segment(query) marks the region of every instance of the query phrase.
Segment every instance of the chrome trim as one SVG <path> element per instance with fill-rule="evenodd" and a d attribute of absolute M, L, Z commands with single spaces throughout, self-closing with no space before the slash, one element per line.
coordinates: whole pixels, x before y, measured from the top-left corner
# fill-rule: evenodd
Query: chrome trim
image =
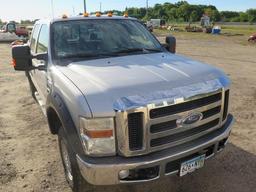
<path fill-rule="evenodd" d="M 155 147 L 150 147 L 150 141 L 157 138 L 189 130 L 197 127 L 218 118 L 220 119 L 219 124 L 213 128 L 208 130 L 212 131 L 221 126 L 222 124 L 221 120 L 223 115 L 223 100 L 225 93 L 223 88 L 208 93 L 196 95 L 183 100 L 178 100 L 174 102 L 164 101 L 159 104 L 149 104 L 146 106 L 133 109 L 129 109 L 125 111 L 116 111 L 116 126 L 118 146 L 118 153 L 123 156 L 127 157 L 144 155 L 153 152 L 175 146 L 172 142 L 168 144 Z M 205 106 L 172 115 L 151 119 L 149 114 L 152 109 L 155 109 L 169 106 L 187 102 L 199 99 L 213 95 L 218 93 L 222 93 L 222 97 L 220 101 L 215 102 Z M 187 116 L 193 112 L 203 112 L 216 107 L 221 105 L 221 112 L 217 114 L 206 119 L 200 121 L 188 126 L 183 126 L 166 131 L 157 133 L 150 133 L 150 126 L 152 125 L 183 118 Z M 138 112 L 144 112 L 143 131 L 143 146 L 141 150 L 131 151 L 129 147 L 128 121 L 128 114 Z M 176 145 L 198 138 L 198 135 L 202 136 L 203 135 L 209 133 L 209 131 L 205 131 L 197 135 L 175 143 Z"/>

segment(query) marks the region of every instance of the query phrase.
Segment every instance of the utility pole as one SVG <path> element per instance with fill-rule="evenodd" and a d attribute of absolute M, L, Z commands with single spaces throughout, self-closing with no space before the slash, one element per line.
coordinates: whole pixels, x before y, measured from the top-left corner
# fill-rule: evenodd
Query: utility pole
<path fill-rule="evenodd" d="M 102 2 L 100 2 L 100 12 L 102 12 Z"/>
<path fill-rule="evenodd" d="M 84 1 L 84 13 L 88 12 L 86 10 L 86 0 L 82 0 Z"/>

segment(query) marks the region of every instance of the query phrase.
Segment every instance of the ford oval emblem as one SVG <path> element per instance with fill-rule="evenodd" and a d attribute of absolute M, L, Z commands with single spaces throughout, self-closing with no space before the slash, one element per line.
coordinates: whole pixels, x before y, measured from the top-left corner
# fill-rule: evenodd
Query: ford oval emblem
<path fill-rule="evenodd" d="M 202 120 L 203 116 L 203 114 L 199 112 L 195 112 L 193 113 L 188 115 L 187 117 L 179 119 L 176 122 L 177 126 L 185 126 L 193 124 L 201 120 Z"/>

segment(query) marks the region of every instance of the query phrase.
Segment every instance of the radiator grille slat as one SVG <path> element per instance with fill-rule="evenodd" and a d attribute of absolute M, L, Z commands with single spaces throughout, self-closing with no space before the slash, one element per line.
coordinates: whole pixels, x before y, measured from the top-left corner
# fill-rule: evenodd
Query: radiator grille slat
<path fill-rule="evenodd" d="M 221 112 L 221 106 L 220 106 L 213 108 L 202 113 L 203 115 L 203 119 L 206 119 Z"/>
<path fill-rule="evenodd" d="M 189 131 L 180 132 L 176 134 L 170 135 L 163 137 L 155 139 L 152 139 L 150 143 L 151 147 L 154 147 L 162 145 L 169 143 L 178 141 L 190 136 L 192 136 L 201 132 L 203 132 L 209 129 L 214 127 L 214 126 L 218 125 L 219 121 L 219 119 L 215 119 L 217 120 L 214 120 L 198 127 L 188 130 Z"/>
<path fill-rule="evenodd" d="M 183 112 L 195 109 L 218 101 L 221 100 L 222 96 L 222 94 L 220 93 L 219 93 L 206 97 L 190 101 L 175 105 L 173 105 L 165 107 L 153 109 L 150 112 L 150 118 L 152 119 L 174 114 Z"/>

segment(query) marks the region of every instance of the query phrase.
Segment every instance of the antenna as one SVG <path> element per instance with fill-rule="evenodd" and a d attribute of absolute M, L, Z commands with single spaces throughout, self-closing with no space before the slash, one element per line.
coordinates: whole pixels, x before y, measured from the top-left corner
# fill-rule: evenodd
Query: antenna
<path fill-rule="evenodd" d="M 86 0 L 82 0 L 84 1 L 84 13 L 86 13 L 87 12 L 86 7 Z"/>
<path fill-rule="evenodd" d="M 52 14 L 52 18 L 54 18 L 54 13 L 53 0 L 51 0 L 51 8 Z"/>

